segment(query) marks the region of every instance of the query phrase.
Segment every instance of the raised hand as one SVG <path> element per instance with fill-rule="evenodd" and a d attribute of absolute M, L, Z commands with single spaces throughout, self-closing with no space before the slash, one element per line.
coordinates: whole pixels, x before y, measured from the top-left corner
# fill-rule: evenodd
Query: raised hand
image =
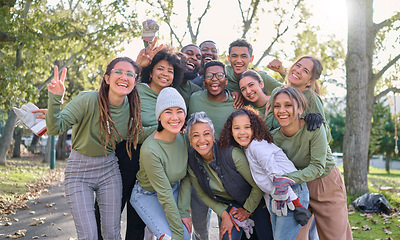
<path fill-rule="evenodd" d="M 67 70 L 65 67 L 62 72 L 60 79 L 59 77 L 58 68 L 59 67 L 55 65 L 54 68 L 54 79 L 52 79 L 48 86 L 48 91 L 56 95 L 63 95 L 65 91 L 64 81 L 66 76 Z"/>
<path fill-rule="evenodd" d="M 146 67 L 150 65 L 153 58 L 156 54 L 157 53 L 162 49 L 163 45 L 163 44 L 158 45 L 160 46 L 155 47 L 158 37 L 155 37 L 153 41 L 145 48 L 144 48 L 140 51 L 136 60 L 136 63 L 140 65 L 142 68 Z"/>
<path fill-rule="evenodd" d="M 276 72 L 279 72 L 281 76 L 287 75 L 286 74 L 286 73 L 285 69 L 284 69 L 281 61 L 277 59 L 272 60 L 270 63 L 269 63 L 267 67 Z"/>

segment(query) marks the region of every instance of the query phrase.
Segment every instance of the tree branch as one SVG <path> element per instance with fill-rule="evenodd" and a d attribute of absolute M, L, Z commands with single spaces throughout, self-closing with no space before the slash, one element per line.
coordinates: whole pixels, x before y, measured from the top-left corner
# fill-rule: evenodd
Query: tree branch
<path fill-rule="evenodd" d="M 385 27 L 389 26 L 395 22 L 400 20 L 400 12 L 397 13 L 391 17 L 377 24 L 374 24 L 373 31 L 374 31 L 374 35 L 381 29 Z"/>
<path fill-rule="evenodd" d="M 87 44 L 85 48 L 80 51 L 73 54 L 71 56 L 62 66 L 59 66 L 59 75 L 61 75 L 63 68 L 65 68 L 76 58 L 85 51 L 89 48 L 90 44 Z M 54 78 L 54 71 L 51 76 L 48 77 L 44 83 L 38 86 L 38 93 L 42 91 L 44 88 L 44 87 L 48 85 L 50 81 Z"/>
<path fill-rule="evenodd" d="M 203 13 L 202 14 L 198 19 L 198 24 L 196 29 L 196 33 L 195 37 L 196 37 L 195 41 L 192 40 L 192 43 L 196 44 L 198 35 L 199 33 L 199 29 L 203 18 L 206 14 L 208 10 L 210 7 L 210 1 L 212 0 L 208 0 L 206 8 L 205 8 Z"/>
<path fill-rule="evenodd" d="M 375 86 L 376 83 L 389 68 L 397 62 L 400 58 L 400 54 L 398 55 L 382 68 L 378 73 L 373 75 L 372 82 L 373 80 Z"/>
<path fill-rule="evenodd" d="M 278 41 L 280 37 L 288 31 L 289 28 L 288 25 L 282 33 L 279 33 L 279 29 L 277 30 L 277 34 L 275 38 L 268 47 L 263 53 L 261 57 L 258 60 L 254 66 L 254 67 L 258 67 L 262 60 L 268 55 L 269 55 L 270 52 L 274 44 Z"/>
<path fill-rule="evenodd" d="M 244 16 L 242 12 L 243 24 L 244 22 L 242 38 L 245 38 L 247 33 L 249 30 L 257 13 L 257 9 L 260 1 L 258 0 L 252 0 L 252 1 L 250 5 L 251 6 L 253 11 L 252 10 L 251 16 L 246 19 L 244 19 Z M 243 10 L 240 7 L 241 11 Z M 240 0 L 238 0 L 239 2 L 240 4 Z M 250 8 L 249 11 L 250 13 Z"/>
<path fill-rule="evenodd" d="M 182 47 L 182 43 L 181 40 L 180 40 L 172 27 L 170 19 L 171 13 L 168 13 L 167 9 L 165 9 L 164 5 L 163 5 L 161 0 L 157 0 L 158 4 L 159 4 L 164 16 L 164 20 L 167 24 L 170 30 L 171 35 L 176 39 L 180 46 L 181 47 Z M 172 39 L 171 40 L 172 42 Z"/>
<path fill-rule="evenodd" d="M 82 37 L 89 35 L 89 34 L 86 33 L 82 31 L 77 30 L 73 32 L 71 32 L 62 36 L 50 36 L 49 39 L 52 40 L 59 40 L 71 38 L 75 36 Z"/>
<path fill-rule="evenodd" d="M 400 93 L 400 89 L 395 87 L 390 87 L 392 88 L 389 88 L 376 95 L 375 98 L 374 102 L 375 102 L 379 101 L 382 97 L 386 96 L 389 92 L 398 93 Z"/>
<path fill-rule="evenodd" d="M 268 47 L 263 53 L 254 66 L 255 68 L 259 66 L 261 62 L 270 52 L 273 46 L 280 38 L 283 35 L 287 32 L 289 28 L 289 24 L 288 23 L 286 27 L 280 34 L 280 27 L 283 23 L 283 16 L 282 16 L 279 23 L 278 24 L 276 37 L 275 38 Z M 292 19 L 294 18 L 296 9 L 299 7 L 302 1 L 303 0 L 297 0 L 297 1 L 293 9 L 293 11 L 291 15 L 290 20 L 294 20 Z M 293 25 L 296 26 L 302 21 L 302 18 L 301 18 Z"/>
<path fill-rule="evenodd" d="M 1 32 L 0 30 L 0 42 L 14 42 L 16 41 L 16 37 L 14 36 L 7 35 L 9 34 L 5 32 Z"/>

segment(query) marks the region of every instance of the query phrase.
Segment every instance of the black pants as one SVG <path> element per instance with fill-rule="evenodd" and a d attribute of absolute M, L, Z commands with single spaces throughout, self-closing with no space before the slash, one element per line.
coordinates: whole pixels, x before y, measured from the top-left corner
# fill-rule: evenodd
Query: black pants
<path fill-rule="evenodd" d="M 143 240 L 144 236 L 144 231 L 145 225 L 134 209 L 129 202 L 131 195 L 136 179 L 136 174 L 139 169 L 139 163 L 140 149 L 141 145 L 138 144 L 136 151 L 132 145 L 132 159 L 130 159 L 126 151 L 126 141 L 124 140 L 116 146 L 116 156 L 117 156 L 122 179 L 123 186 L 122 201 L 122 206 L 121 213 L 126 205 L 127 207 L 127 218 L 126 235 L 125 240 Z M 96 218 L 98 230 L 98 239 L 103 240 L 101 233 L 100 216 L 99 209 L 96 201 L 95 210 Z"/>

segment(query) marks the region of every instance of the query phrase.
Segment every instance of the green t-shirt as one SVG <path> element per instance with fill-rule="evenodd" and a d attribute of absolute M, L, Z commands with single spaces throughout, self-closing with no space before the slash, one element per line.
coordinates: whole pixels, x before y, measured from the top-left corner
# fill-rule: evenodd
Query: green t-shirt
<path fill-rule="evenodd" d="M 284 175 L 294 180 L 296 184 L 306 182 L 327 176 L 331 171 L 335 165 L 335 164 L 331 150 L 328 144 L 325 127 L 321 127 L 314 131 L 307 131 L 307 123 L 305 123 L 293 137 L 286 137 L 279 129 L 275 129 L 272 133 L 273 139 L 275 144 L 282 149 L 298 170 Z"/>
<path fill-rule="evenodd" d="M 193 93 L 190 99 L 189 107 L 189 111 L 188 115 L 193 114 L 191 113 L 197 112 L 204 111 L 207 115 L 212 121 L 214 126 L 215 132 L 215 138 L 219 139 L 218 138 L 221 131 L 229 115 L 235 110 L 233 106 L 234 100 L 228 91 L 226 91 L 227 98 L 225 101 L 217 102 L 210 100 L 207 95 L 207 90 L 204 90 Z"/>
<path fill-rule="evenodd" d="M 260 202 L 262 197 L 264 194 L 259 188 L 254 181 L 252 177 L 248 161 L 242 150 L 238 148 L 233 148 L 232 152 L 232 156 L 235 166 L 237 170 L 252 187 L 252 189 L 249 196 L 245 202 L 243 207 L 250 212 L 253 212 L 257 207 Z M 188 169 L 191 181 L 200 199 L 215 212 L 216 212 L 219 217 L 225 210 L 229 206 L 223 203 L 218 202 L 211 198 L 203 191 L 198 182 L 197 178 L 191 168 Z M 233 200 L 227 193 L 224 188 L 219 178 L 217 173 L 209 167 L 209 163 L 203 160 L 203 164 L 210 178 L 209 183 L 211 189 L 215 195 L 223 198 L 229 200 Z"/>
<path fill-rule="evenodd" d="M 157 126 L 158 125 L 158 121 L 156 118 L 155 113 L 156 103 L 158 95 L 158 94 L 151 89 L 146 83 L 138 83 L 137 86 L 138 91 L 141 101 L 141 115 L 142 123 L 143 127 L 153 126 Z"/>
<path fill-rule="evenodd" d="M 49 92 L 48 107 L 48 111 L 46 115 L 46 124 L 49 134 L 58 135 L 66 131 L 72 127 L 72 149 L 82 154 L 89 156 L 103 156 L 105 155 L 101 141 L 99 119 L 98 93 L 95 91 L 85 91 L 80 93 L 74 98 L 61 110 L 61 107 L 63 100 L 61 95 L 56 95 Z M 121 140 L 126 138 L 129 116 L 129 104 L 127 98 L 121 106 L 116 106 L 110 105 L 110 113 L 116 127 L 122 138 Z M 106 148 L 107 155 L 113 152 L 111 143 L 110 142 Z M 119 134 L 115 133 L 117 138 Z M 105 139 L 105 135 L 103 135 L 103 139 Z"/>
<path fill-rule="evenodd" d="M 175 140 L 172 142 L 154 139 L 154 132 L 145 140 L 141 147 L 139 163 L 140 167 L 137 175 L 137 179 L 141 187 L 147 191 L 152 192 L 156 192 L 159 201 L 165 212 L 168 222 L 173 233 L 172 238 L 177 239 L 183 239 L 184 233 L 181 218 L 186 218 L 190 216 L 189 208 L 191 188 L 189 176 L 187 176 L 187 170 L 188 146 L 185 138 L 182 134 L 178 134 Z M 180 181 L 179 196 L 178 207 L 174 199 L 171 187 Z"/>
<path fill-rule="evenodd" d="M 186 106 L 189 107 L 189 103 L 191 95 L 195 92 L 203 90 L 202 89 L 202 88 L 190 81 L 185 82 L 187 83 L 182 83 L 178 88 L 177 86 L 177 90 L 181 95 L 184 98 Z"/>
<path fill-rule="evenodd" d="M 269 96 L 273 90 L 277 87 L 281 86 L 282 84 L 267 74 L 266 72 L 262 71 L 256 71 L 259 73 L 263 80 L 264 84 L 264 89 L 265 93 Z M 239 87 L 238 84 L 238 80 L 235 78 L 233 69 L 231 65 L 226 65 L 225 69 L 226 69 L 227 76 L 228 80 L 228 84 L 226 87 L 226 89 L 232 92 L 241 92 Z"/>

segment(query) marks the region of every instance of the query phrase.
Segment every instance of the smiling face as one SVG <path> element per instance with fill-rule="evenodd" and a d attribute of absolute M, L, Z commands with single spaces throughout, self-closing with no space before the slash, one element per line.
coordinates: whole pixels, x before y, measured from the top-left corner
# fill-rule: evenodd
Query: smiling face
<path fill-rule="evenodd" d="M 150 88 L 156 92 L 159 93 L 162 89 L 171 85 L 174 77 L 174 67 L 166 60 L 162 60 L 155 64 L 150 76 L 152 80 L 149 84 Z"/>
<path fill-rule="evenodd" d="M 187 61 L 186 62 L 186 70 L 191 72 L 198 71 L 199 66 L 200 68 L 201 60 L 201 53 L 199 48 L 195 46 L 187 46 L 184 50 L 183 52 L 186 56 Z"/>
<path fill-rule="evenodd" d="M 265 93 L 263 92 L 264 84 L 263 82 L 260 82 L 250 76 L 246 76 L 239 80 L 239 86 L 242 94 L 245 99 L 256 104 L 258 107 L 258 102 L 264 97 Z"/>
<path fill-rule="evenodd" d="M 110 74 L 111 75 L 105 75 L 105 80 L 109 87 L 109 99 L 112 100 L 118 98 L 123 98 L 127 95 L 132 91 L 136 84 L 136 78 L 135 80 L 136 73 L 134 67 L 130 62 L 122 61 L 115 64 Z"/>
<path fill-rule="evenodd" d="M 194 124 L 193 124 L 190 129 L 189 138 L 191 146 L 202 156 L 204 160 L 211 160 L 209 161 L 214 160 L 212 147 L 215 139 L 214 136 L 213 131 L 209 124 L 207 123 L 203 123 L 199 122 Z"/>
<path fill-rule="evenodd" d="M 243 47 L 235 46 L 236 47 L 232 47 L 230 53 L 228 57 L 228 61 L 229 61 L 233 69 L 235 77 L 237 78 L 239 77 L 241 73 L 248 69 L 249 63 L 253 61 L 254 56 L 251 56 L 247 47 Z"/>
<path fill-rule="evenodd" d="M 289 71 L 287 80 L 288 78 L 289 85 L 298 89 L 303 92 L 306 88 L 306 87 L 311 85 L 312 80 L 312 72 L 314 65 L 313 61 L 311 59 L 307 58 L 303 58 L 296 62 L 293 66 Z"/>
<path fill-rule="evenodd" d="M 232 135 L 235 141 L 240 145 L 246 148 L 247 148 L 253 138 L 253 132 L 251 128 L 251 124 L 249 116 L 246 114 L 242 114 L 233 118 L 232 125 Z"/>
<path fill-rule="evenodd" d="M 202 57 L 203 65 L 208 62 L 212 60 L 217 60 L 218 56 L 218 52 L 217 48 L 215 44 L 211 42 L 206 42 L 202 44 L 201 45 L 201 53 Z"/>
<path fill-rule="evenodd" d="M 205 73 L 203 82 L 205 87 L 206 87 L 208 94 L 208 95 L 212 100 L 217 101 L 222 101 L 226 99 L 225 92 L 225 86 L 227 85 L 228 81 L 228 80 L 225 76 L 223 67 L 215 65 L 216 66 L 211 66 L 207 68 Z M 224 76 L 219 79 L 218 79 L 217 75 L 219 75 L 216 73 L 224 74 Z M 211 74 L 213 74 L 212 78 L 207 77 L 207 75 L 211 76 Z"/>
<path fill-rule="evenodd" d="M 160 121 L 164 129 L 161 131 L 166 131 L 170 133 L 176 134 L 179 133 L 183 126 L 185 121 L 185 112 L 182 108 L 178 107 L 172 107 L 165 109 L 160 115 L 158 121 Z"/>
<path fill-rule="evenodd" d="M 277 95 L 276 95 L 274 99 L 273 108 L 274 117 L 277 119 L 282 128 L 287 128 L 293 126 L 297 127 L 294 125 L 300 121 L 299 117 L 303 112 L 303 110 L 298 107 L 298 103 L 295 100 L 291 99 L 287 93 L 281 93 Z"/>

